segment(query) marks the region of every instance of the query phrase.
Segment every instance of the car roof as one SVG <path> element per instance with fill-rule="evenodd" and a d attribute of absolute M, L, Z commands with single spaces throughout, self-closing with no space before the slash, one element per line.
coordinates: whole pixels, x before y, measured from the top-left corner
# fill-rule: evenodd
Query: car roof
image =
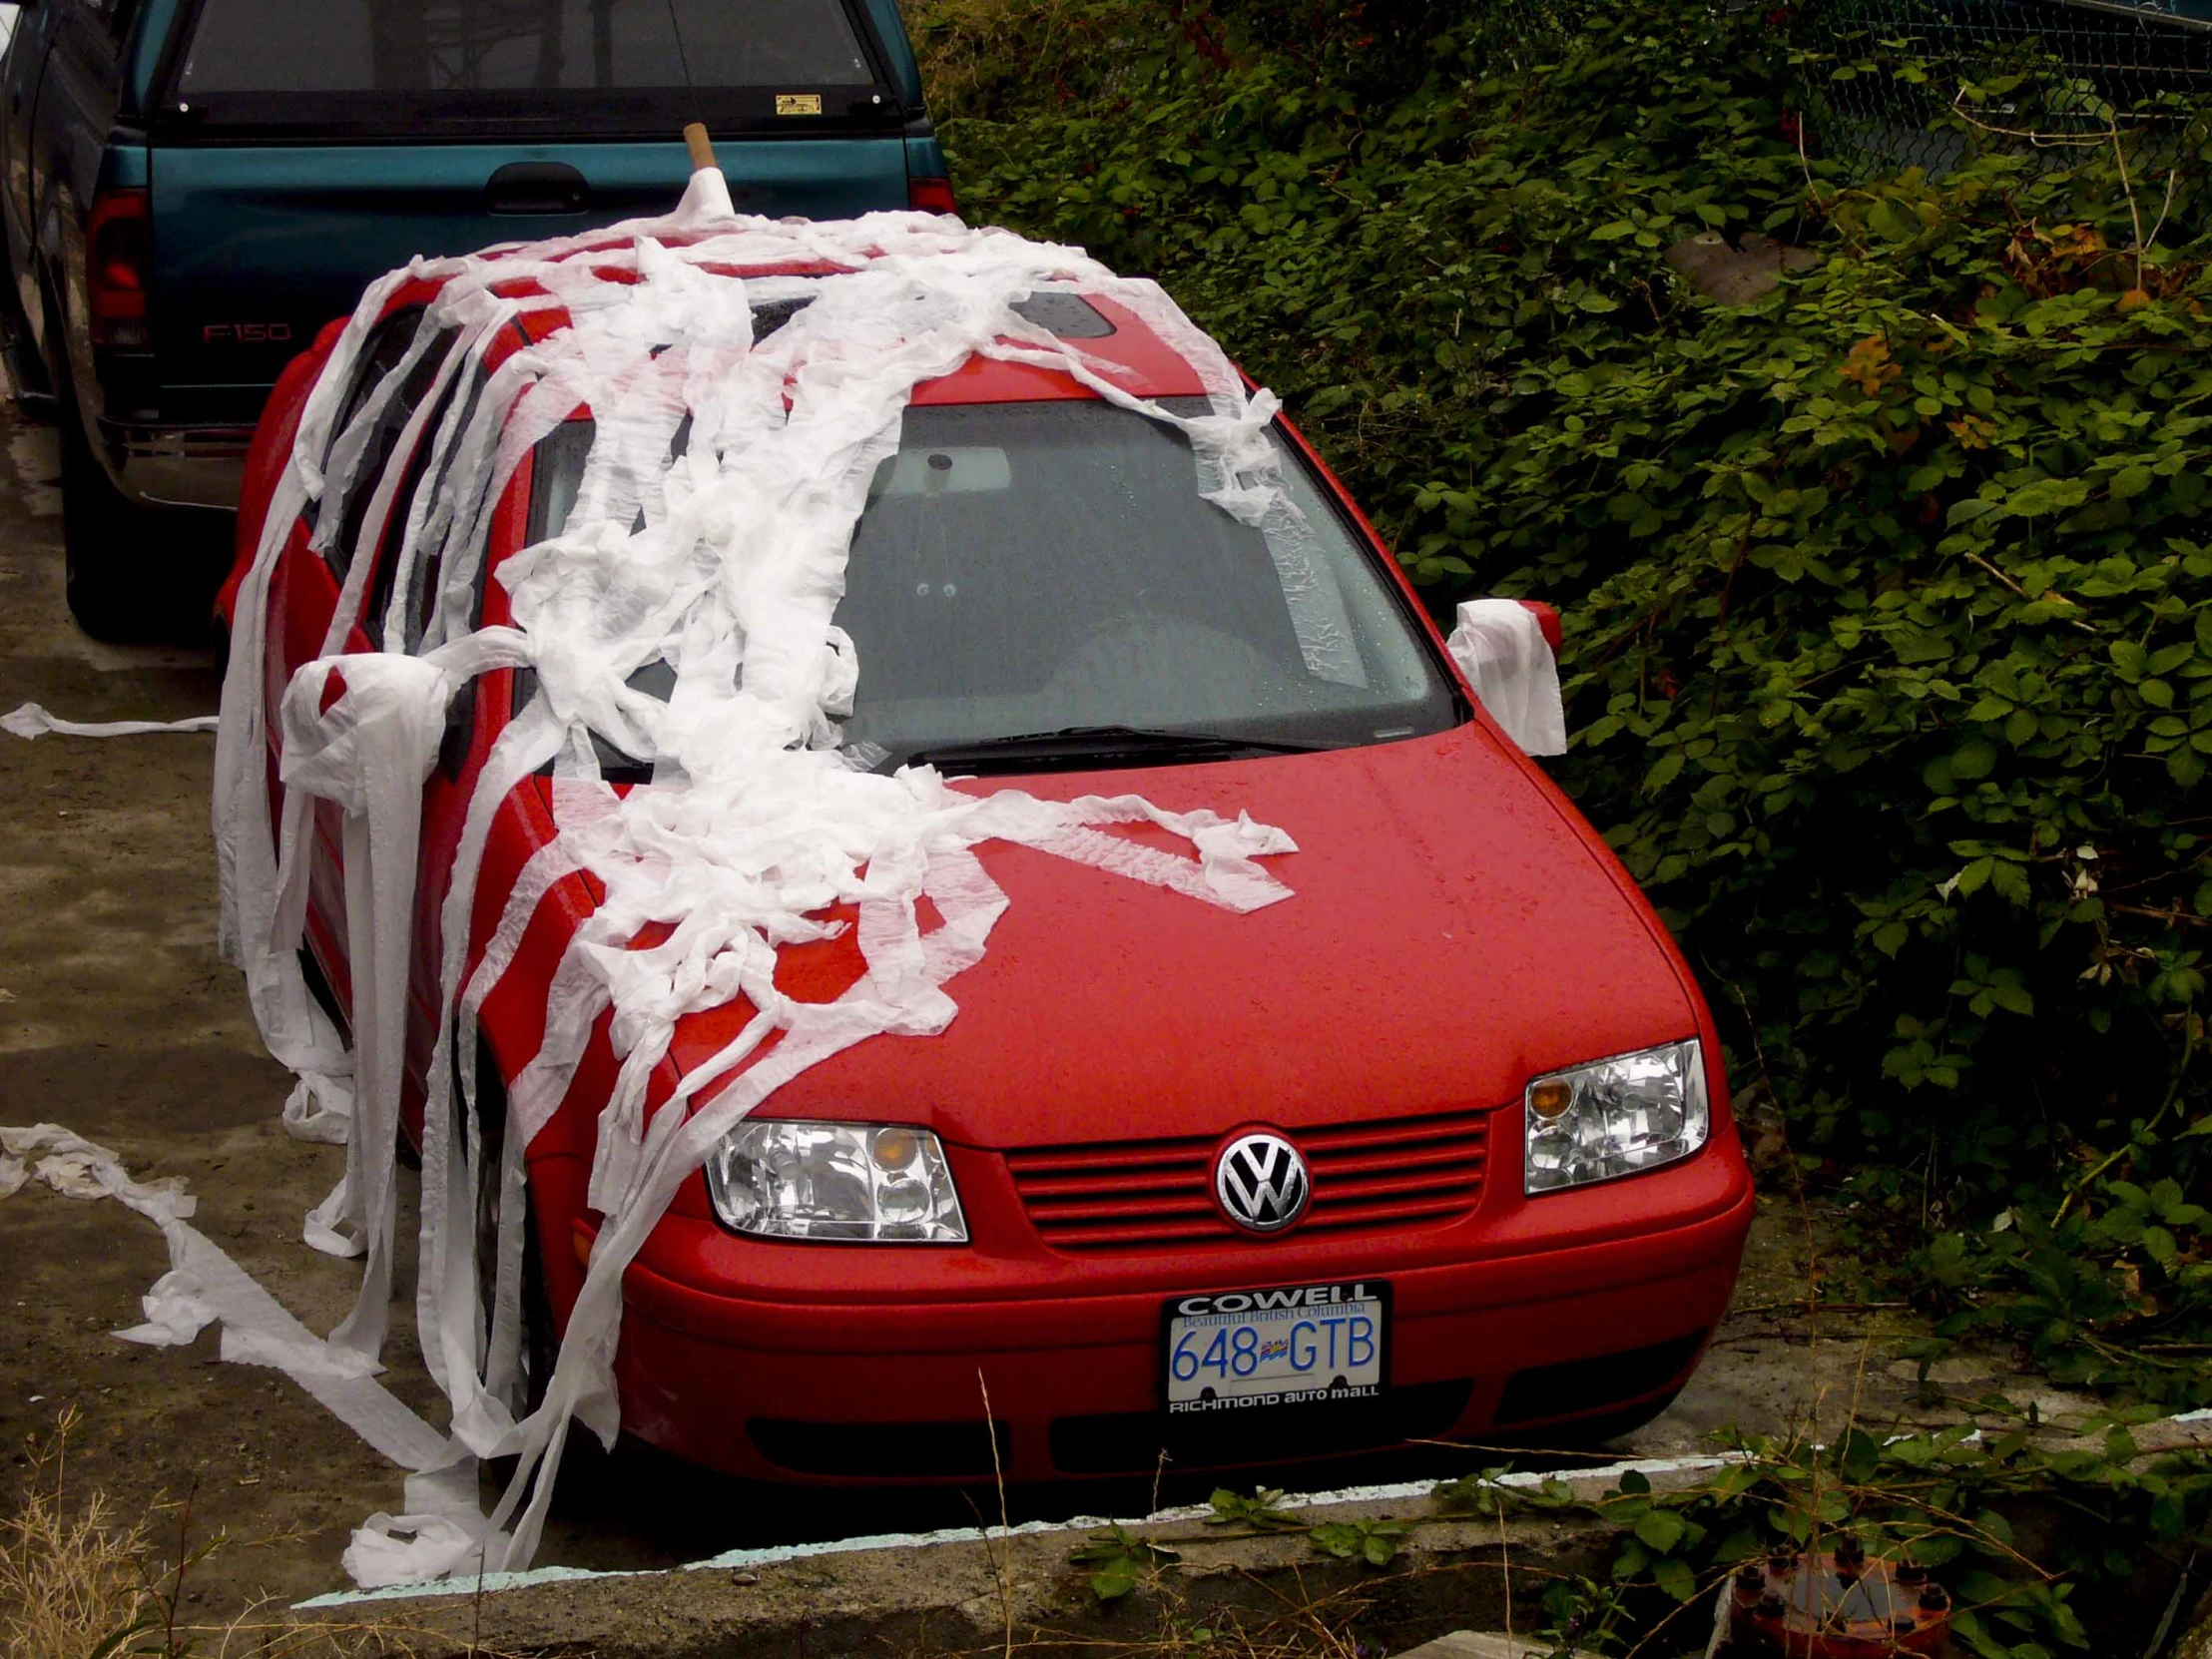
<path fill-rule="evenodd" d="M 1015 308 L 1077 349 L 1112 383 L 1143 399 L 1205 394 L 1199 370 L 1137 315 L 1108 296 L 1073 285 L 1038 290 Z M 1098 395 L 1063 370 L 975 355 L 950 374 L 916 384 L 909 402 L 918 406 L 1088 399 Z M 850 268 L 834 265 L 722 266 L 710 263 L 693 268 L 730 280 L 733 304 L 740 299 L 739 281 L 775 277 L 813 277 L 839 275 Z M 516 317 L 517 328 L 486 358 L 488 368 L 525 342 L 543 339 L 570 325 L 569 310 L 559 305 L 528 310 Z M 620 284 L 638 281 L 628 241 L 580 247 L 567 258 L 594 261 L 594 276 Z M 548 291 L 532 276 L 494 283 L 493 291 L 512 300 L 542 297 Z M 411 282 L 386 305 L 387 312 L 424 297 Z M 784 310 L 779 322 L 791 314 L 779 301 L 767 301 L 755 313 Z"/>

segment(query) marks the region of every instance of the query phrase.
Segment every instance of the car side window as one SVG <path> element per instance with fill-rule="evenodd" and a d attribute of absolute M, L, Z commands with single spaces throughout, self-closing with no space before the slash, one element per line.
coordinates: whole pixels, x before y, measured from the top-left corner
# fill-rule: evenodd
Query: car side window
<path fill-rule="evenodd" d="M 336 580 L 343 582 L 379 480 L 410 417 L 431 385 L 458 331 L 446 330 L 425 352 L 381 412 L 342 495 L 340 528 L 325 554 Z M 416 337 L 423 312 L 422 306 L 409 306 L 388 315 L 373 329 L 347 386 L 332 433 L 333 446 L 389 372 L 402 362 Z"/>
<path fill-rule="evenodd" d="M 525 545 L 533 545 L 562 532 L 574 507 L 596 433 L 595 421 L 585 418 L 566 421 L 536 445 Z M 650 782 L 654 765 L 625 754 L 595 732 L 592 739 L 603 778 L 610 783 Z M 666 702 L 674 695 L 675 675 L 667 661 L 657 658 L 634 671 L 627 682 L 630 688 Z M 519 716 L 536 695 L 538 682 L 535 670 L 525 667 L 514 670 L 510 716 Z M 672 436 L 671 460 L 688 452 L 693 417 L 687 411 Z M 646 523 L 641 510 L 632 533 L 642 531 Z M 550 777 L 550 761 L 539 771 Z"/>
<path fill-rule="evenodd" d="M 392 513 L 373 577 L 363 630 L 379 649 L 386 648 L 384 626 L 398 572 L 402 550 L 392 528 L 403 530 L 409 506 L 418 492 L 436 450 L 436 435 L 443 427 L 457 395 L 463 398 L 457 429 L 466 430 L 490 376 L 480 361 L 466 377 L 465 389 L 458 375 L 448 384 L 407 464 L 393 502 Z M 398 644 L 410 653 L 419 645 L 439 588 L 436 550 L 426 548 L 411 575 L 405 616 L 406 638 Z M 451 450 L 438 459 L 438 487 L 442 488 L 453 458 Z"/>

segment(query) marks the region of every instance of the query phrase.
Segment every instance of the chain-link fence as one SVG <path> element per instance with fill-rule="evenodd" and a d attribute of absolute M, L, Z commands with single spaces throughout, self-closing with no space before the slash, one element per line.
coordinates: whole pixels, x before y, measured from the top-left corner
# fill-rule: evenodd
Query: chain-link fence
<path fill-rule="evenodd" d="M 1813 0 L 1792 22 L 1801 59 L 1797 92 L 1809 138 L 1827 154 L 1871 174 L 1915 166 L 1941 172 L 1974 146 L 1986 144 L 2047 155 L 2055 162 L 2078 160 L 2083 146 L 2121 142 L 2132 165 L 2147 171 L 2204 164 L 2200 118 L 2212 101 L 2212 0 Z"/>

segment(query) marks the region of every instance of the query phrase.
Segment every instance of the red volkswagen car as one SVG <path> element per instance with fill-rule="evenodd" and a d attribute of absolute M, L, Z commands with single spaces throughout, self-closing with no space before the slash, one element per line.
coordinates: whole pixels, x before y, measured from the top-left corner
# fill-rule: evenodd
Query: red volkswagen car
<path fill-rule="evenodd" d="M 917 389 L 856 529 L 837 617 L 863 666 L 844 741 L 861 765 L 920 763 L 1053 798 L 1132 791 L 1172 811 L 1204 806 L 1286 829 L 1300 849 L 1270 862 L 1296 899 L 1242 915 L 1002 842 L 978 852 L 1012 902 L 942 1036 L 864 1041 L 785 1085 L 687 1184 L 625 1276 L 618 1370 L 625 1429 L 721 1471 L 779 1480 L 1040 1480 L 1281 1462 L 1439 1437 L 1607 1436 L 1652 1416 L 1686 1381 L 1729 1301 L 1754 1202 L 1708 1008 L 1661 923 L 1590 826 L 1481 708 L 1376 533 L 1287 420 L 1271 429 L 1359 671 L 1317 681 L 1301 654 L 1266 537 L 1199 498 L 1187 439 L 1050 369 L 978 357 Z M 604 1017 L 558 1113 L 528 1147 L 528 1312 L 539 1382 L 603 1219 L 586 1202 L 596 1121 L 617 1070 Z M 473 683 L 425 787 L 407 1059 L 415 1122 L 439 1016 L 438 912 L 476 775 L 529 691 L 506 669 Z M 554 968 L 599 891 L 580 873 L 555 885 L 477 1018 L 484 1133 L 498 1134 L 501 1093 L 538 1051 Z M 432 457 L 401 438 L 438 365 L 433 349 L 380 421 L 333 544 L 376 559 L 346 650 L 413 649 L 387 637 L 397 519 Z M 594 428 L 583 406 L 528 453 L 488 521 L 477 603 L 484 626 L 508 620 L 501 562 L 566 522 Z M 1145 397 L 1204 408 L 1198 373 L 1166 340 L 1105 295 L 1055 289 L 1020 307 Z M 313 547 L 304 516 L 273 568 L 264 670 L 270 707 L 322 646 L 348 570 Z M 554 835 L 551 778 L 536 777 L 499 803 L 475 896 L 471 959 L 483 950 L 526 861 Z M 319 803 L 305 939 L 311 978 L 341 1021 L 351 998 L 338 818 Z M 285 375 L 258 432 L 242 516 L 243 575 L 314 382 L 338 339 L 335 323 Z M 343 388 L 353 407 L 402 362 L 435 286 L 393 292 Z M 800 999 L 833 999 L 861 970 L 851 933 L 782 950 L 778 984 Z M 724 1048 L 751 1012 L 741 1005 L 682 1022 L 660 1087 Z M 554 306 L 509 323 L 483 370 L 569 323 Z M 611 748 L 601 766 L 618 788 L 657 787 Z"/>

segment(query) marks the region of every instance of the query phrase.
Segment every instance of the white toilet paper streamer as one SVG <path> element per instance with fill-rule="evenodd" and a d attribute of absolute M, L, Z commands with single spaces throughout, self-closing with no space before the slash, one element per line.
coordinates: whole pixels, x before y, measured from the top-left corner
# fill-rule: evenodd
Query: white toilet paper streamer
<path fill-rule="evenodd" d="M 373 1363 L 336 1353 L 298 1322 L 217 1245 L 188 1224 L 198 1204 L 176 1177 L 141 1183 L 132 1179 L 114 1152 L 53 1123 L 0 1128 L 0 1198 L 9 1197 L 34 1178 L 62 1196 L 79 1199 L 112 1198 L 159 1226 L 169 1249 L 171 1268 L 142 1299 L 146 1323 L 115 1334 L 126 1341 L 153 1346 L 181 1346 L 193 1342 L 210 1322 L 222 1322 L 221 1357 L 228 1362 L 272 1367 L 291 1378 L 377 1451 L 407 1469 L 428 1469 L 451 1462 L 447 1440 L 375 1382 Z M 476 1510 L 471 1489 L 466 1512 Z"/>
<path fill-rule="evenodd" d="M 1460 603 L 1447 645 L 1485 709 L 1519 748 L 1533 757 L 1565 754 L 1567 733 L 1555 658 L 1536 615 L 1514 599 L 1481 599 Z"/>
<path fill-rule="evenodd" d="M 313 1021 L 323 1034 L 305 1044 L 287 1044 L 288 1057 L 300 1077 L 284 1107 L 281 1120 L 286 1131 L 299 1140 L 344 1145 L 351 1116 L 350 1059 L 316 1008 L 296 1015 L 302 1027 Z M 0 717 L 0 730 L 29 741 L 48 734 L 84 738 L 112 738 L 167 733 L 215 733 L 220 725 L 219 715 L 193 717 L 171 722 L 145 721 L 84 722 L 61 719 L 36 702 L 28 702 Z M 318 1211 L 311 1214 L 302 1234 L 308 1244 L 343 1255 L 358 1254 L 358 1245 L 317 1224 Z M 0 1196 L 11 1190 L 0 1185 Z"/>
<path fill-rule="evenodd" d="M 745 1114 L 805 1068 L 868 1036 L 939 1032 L 957 1011 L 942 986 L 978 958 L 1007 900 L 970 849 L 1009 839 L 1242 911 L 1289 896 L 1256 859 L 1296 849 L 1280 830 L 1118 798 L 1059 803 L 955 792 L 926 767 L 886 778 L 853 771 L 834 749 L 855 666 L 831 620 L 852 528 L 911 388 L 978 353 L 1065 370 L 1106 399 L 1188 432 L 1206 497 L 1267 535 L 1310 672 L 1329 679 L 1361 672 L 1334 588 L 1322 578 L 1264 430 L 1274 411 L 1152 283 L 1120 280 L 1078 253 L 910 213 L 819 226 L 736 218 L 719 174 L 701 173 L 674 218 L 465 260 L 421 262 L 371 287 L 311 393 L 240 601 L 220 732 L 214 817 L 225 891 L 225 930 L 273 1052 L 310 1080 L 343 1078 L 347 1059 L 305 992 L 293 952 L 304 901 L 307 795 L 342 806 L 357 1074 L 346 1178 L 310 1230 L 366 1256 L 360 1302 L 329 1341 L 335 1366 L 372 1359 L 382 1340 L 395 1209 L 391 1168 L 420 794 L 454 690 L 496 663 L 530 663 L 540 689 L 498 744 L 470 803 L 445 901 L 441 1036 L 428 1075 L 417 1319 L 427 1365 L 454 1407 L 450 1454 L 513 1452 L 520 1468 L 486 1529 L 456 1522 L 467 1539 L 513 1525 L 492 1566 L 527 1563 L 571 1414 L 612 1441 L 622 1273 L 680 1185 Z M 260 663 L 271 570 L 305 501 L 319 497 L 318 537 L 337 534 L 368 430 L 440 332 L 455 331 L 436 381 L 477 372 L 496 330 L 525 310 L 565 304 L 572 325 L 515 354 L 429 431 L 438 390 L 422 398 L 400 443 L 435 446 L 412 500 L 396 500 L 397 466 L 379 477 L 323 658 L 301 668 L 282 698 L 284 809 L 280 835 L 269 822 Z M 542 1408 L 516 1423 L 522 1149 L 559 1102 L 599 1012 L 610 1008 L 621 1072 L 601 1117 L 589 1198 L 606 1218 Z M 571 942 L 552 989 L 545 1041 L 510 1092 L 494 1307 L 477 1307 L 473 1101 L 450 1099 L 455 1070 L 470 1087 L 474 1026 L 450 1015 L 477 1006 L 551 881 L 588 869 L 607 896 Z M 484 527 L 519 458 L 584 402 L 597 433 L 567 528 L 500 568 L 516 628 L 471 632 Z M 1035 288 L 1072 280 L 1135 311 L 1201 374 L 1212 412 L 1183 418 L 1132 395 L 1103 367 L 1010 309 Z M 464 988 L 476 871 L 494 809 L 511 789 L 551 759 L 558 840 L 536 859 Z M 834 1003 L 796 1004 L 774 988 L 777 947 L 840 931 L 818 917 L 838 901 L 855 905 L 864 976 Z M 366 332 L 401 281 L 442 279 L 411 352 L 333 435 L 334 410 Z M 377 1517 L 346 1557 L 363 1584 L 430 1576 L 470 1553 L 445 1527 Z M 743 997 L 759 1012 L 739 1037 L 648 1112 L 647 1088 L 683 1015 Z M 400 526 L 384 653 L 339 655 L 387 517 Z M 618 796 L 598 778 L 591 733 L 657 761 L 655 785 Z M 1197 856 L 1181 859 L 1099 831 L 1139 821 L 1183 834 Z M 752 339 L 752 305 L 804 292 L 814 301 L 767 340 Z M 742 281 L 706 267 L 833 267 L 835 276 Z M 659 659 L 676 671 L 665 705 L 629 689 L 631 673 Z M 293 1117 L 310 1124 L 323 1087 L 309 1082 Z M 672 931 L 649 950 L 629 942 L 656 921 Z M 944 919 L 925 936 L 915 920 L 923 896 Z M 669 457 L 678 422 L 693 420 L 687 455 Z"/>
<path fill-rule="evenodd" d="M 225 1361 L 281 1371 L 380 1454 L 407 1470 L 403 1515 L 378 1514 L 355 1533 L 343 1564 L 358 1584 L 393 1583 L 388 1564 L 396 1533 L 409 1535 L 402 1548 L 412 1563 L 439 1562 L 439 1573 L 475 1570 L 485 1558 L 502 1559 L 507 1540 L 490 1532 L 477 1501 L 477 1464 L 375 1381 L 376 1363 L 335 1349 L 306 1329 L 211 1240 L 187 1224 L 198 1204 L 178 1178 L 135 1182 L 112 1151 L 51 1123 L 0 1130 L 0 1199 L 10 1196 L 34 1176 L 60 1195 L 81 1199 L 114 1198 L 162 1228 L 172 1266 L 142 1300 L 145 1324 L 115 1333 L 122 1340 L 156 1347 L 191 1344 L 210 1323 L 221 1322 L 220 1357 Z"/>
<path fill-rule="evenodd" d="M 99 738 L 130 736 L 169 732 L 182 733 L 215 732 L 220 722 L 217 716 L 194 717 L 172 722 L 143 721 L 77 722 L 58 718 L 36 702 L 27 702 L 0 717 L 0 730 L 28 741 L 47 734 Z"/>

